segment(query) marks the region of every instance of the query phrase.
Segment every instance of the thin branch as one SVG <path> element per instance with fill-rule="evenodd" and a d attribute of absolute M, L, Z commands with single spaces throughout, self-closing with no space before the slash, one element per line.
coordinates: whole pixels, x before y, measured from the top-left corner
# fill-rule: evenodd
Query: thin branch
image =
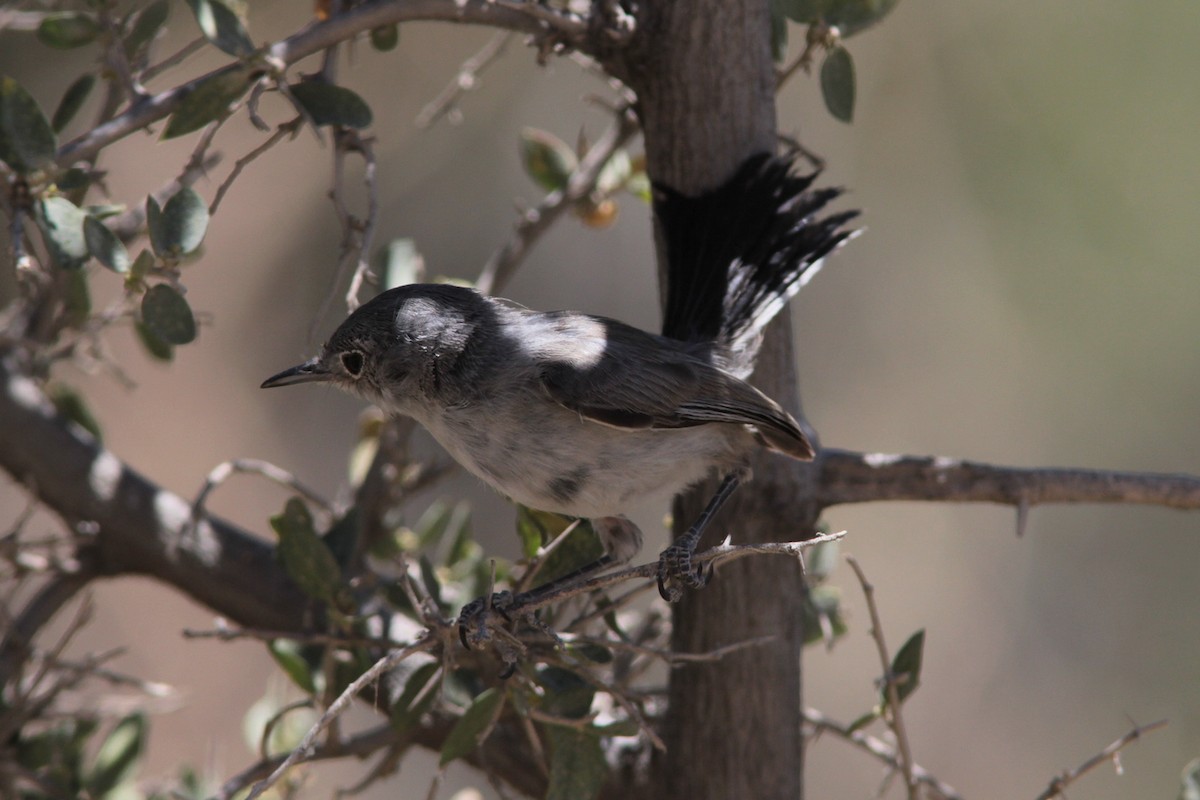
<path fill-rule="evenodd" d="M 1083 775 L 1105 762 L 1113 763 L 1119 775 L 1121 771 L 1119 754 L 1124 748 L 1136 741 L 1146 734 L 1162 728 L 1169 723 L 1164 719 L 1142 726 L 1137 726 L 1074 769 L 1068 770 L 1052 779 L 1045 791 L 1038 795 L 1036 800 L 1050 800 L 1056 797 L 1065 797 L 1065 789 Z"/>
<path fill-rule="evenodd" d="M 299 128 L 302 119 L 299 118 L 279 125 L 274 133 L 262 143 L 236 161 L 230 173 L 218 188 L 209 208 L 209 215 L 214 215 L 226 193 L 245 168 L 253 161 L 262 155 L 289 135 L 294 137 Z"/>
<path fill-rule="evenodd" d="M 416 127 L 423 129 L 428 127 L 456 109 L 458 101 L 462 95 L 477 88 L 479 84 L 479 76 L 486 68 L 502 55 L 514 36 L 509 30 L 496 33 L 476 54 L 464 61 L 457 75 L 441 92 L 420 111 L 415 120 Z"/>
<path fill-rule="evenodd" d="M 1018 468 L 940 457 L 858 453 L 840 450 L 823 450 L 819 456 L 818 503 L 821 507 L 850 503 L 897 500 L 1001 503 L 1018 507 L 1054 503 L 1120 503 L 1154 505 L 1191 510 L 1200 509 L 1200 477 L 1178 473 L 1152 473 L 1060 468 Z"/>
<path fill-rule="evenodd" d="M 914 775 L 914 765 L 901 710 L 901 703 L 898 684 L 892 668 L 892 662 L 886 644 L 881 621 L 874 598 L 874 587 L 868 580 L 857 560 L 852 555 L 845 558 L 858 578 L 867 604 L 872 625 L 870 633 L 875 642 L 882 667 L 884 684 L 888 708 L 885 717 L 896 739 L 899 764 L 910 800 L 919 800 L 918 790 Z"/>
<path fill-rule="evenodd" d="M 488 295 L 499 291 L 511 277 L 532 246 L 554 223 L 568 209 L 594 192 L 602 170 L 614 153 L 638 132 L 638 124 L 629 104 L 624 103 L 615 110 L 616 121 L 580 161 L 568 179 L 565 188 L 551 192 L 535 207 L 523 213 L 507 243 L 493 254 L 481 272 L 476 284 L 478 290 Z"/>
<path fill-rule="evenodd" d="M 333 506 L 315 491 L 305 485 L 291 473 L 269 462 L 257 459 L 236 459 L 221 463 L 209 473 L 202 488 L 193 502 L 191 512 L 192 523 L 196 524 L 206 516 L 206 503 L 209 496 L 215 489 L 235 474 L 258 474 L 273 482 L 293 490 L 328 513 L 333 513 Z"/>
<path fill-rule="evenodd" d="M 55 615 L 97 576 L 99 572 L 89 550 L 83 550 L 78 555 L 77 562 L 80 567 L 70 572 L 59 572 L 42 584 L 7 628 L 0 647 L 0 687 L 6 685 L 16 672 L 30 650 L 34 637 Z"/>
<path fill-rule="evenodd" d="M 902 767 L 894 748 L 883 741 L 860 730 L 851 730 L 849 726 L 836 722 L 816 709 L 807 707 L 802 712 L 804 720 L 813 728 L 814 736 L 823 733 L 830 733 L 841 739 L 858 747 L 881 761 L 894 770 L 901 771 Z M 913 779 L 925 787 L 941 800 L 962 800 L 962 796 L 951 786 L 942 781 L 917 764 L 912 764 Z"/>
<path fill-rule="evenodd" d="M 335 44 L 377 27 L 412 21 L 440 21 L 481 25 L 535 35 L 546 33 L 546 21 L 535 17 L 525 11 L 500 6 L 490 0 L 370 0 L 346 12 L 310 26 L 268 48 L 263 62 L 287 66 L 322 51 Z M 107 146 L 172 114 L 198 86 L 214 76 L 228 74 L 243 67 L 243 62 L 237 61 L 137 103 L 125 112 L 61 147 L 56 161 L 62 166 L 91 158 Z M 576 28 L 570 27 L 572 35 L 579 33 Z"/>
<path fill-rule="evenodd" d="M 432 649 L 437 641 L 435 635 L 430 633 L 405 647 L 394 650 L 379 660 L 375 664 L 347 686 L 309 730 L 296 748 L 264 779 L 255 784 L 245 800 L 254 800 L 277 782 L 289 768 L 310 758 L 315 751 L 315 739 L 343 712 L 364 688 L 380 679 L 386 672 L 415 653 Z"/>

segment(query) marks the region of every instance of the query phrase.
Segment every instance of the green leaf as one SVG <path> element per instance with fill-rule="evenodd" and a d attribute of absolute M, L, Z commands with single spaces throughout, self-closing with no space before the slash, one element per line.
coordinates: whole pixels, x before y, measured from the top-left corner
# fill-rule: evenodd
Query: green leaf
<path fill-rule="evenodd" d="M 220 118 L 228 112 L 230 106 L 242 97 L 251 85 L 253 72 L 244 66 L 210 76 L 198 84 L 184 97 L 176 111 L 171 115 L 161 136 L 161 140 L 167 140 L 193 132 Z"/>
<path fill-rule="evenodd" d="M 371 109 L 361 97 L 347 88 L 319 81 L 306 81 L 290 85 L 289 91 L 317 126 L 334 125 L 358 129 L 369 127 L 373 119 Z"/>
<path fill-rule="evenodd" d="M 397 24 L 391 24 L 372 29 L 370 33 L 370 40 L 373 47 L 380 52 L 387 52 L 392 50 L 397 46 L 399 37 L 399 30 Z"/>
<path fill-rule="evenodd" d="M 183 345 L 192 342 L 196 336 L 196 327 L 193 314 L 185 298 L 177 290 L 166 284 L 159 284 L 150 288 L 142 298 L 141 309 L 141 318 L 146 327 L 162 341 L 172 345 Z"/>
<path fill-rule="evenodd" d="M 87 188 L 90 184 L 93 176 L 86 170 L 81 168 L 73 167 L 59 174 L 55 183 L 61 192 L 71 192 Z"/>
<path fill-rule="evenodd" d="M 520 152 L 522 163 L 526 171 L 540 187 L 552 191 L 564 188 L 570 175 L 577 166 L 578 160 L 572 148 L 564 142 L 548 132 L 532 128 L 524 128 L 520 134 Z"/>
<path fill-rule="evenodd" d="M 491 688 L 478 695 L 456 723 L 444 741 L 440 753 L 439 766 L 444 766 L 472 752 L 480 744 L 485 733 L 489 731 L 501 713 L 505 698 L 505 692 L 497 688 Z"/>
<path fill-rule="evenodd" d="M 65 92 L 52 118 L 52 131 L 57 134 L 63 130 L 83 105 L 94 86 L 96 81 L 95 75 L 89 73 L 81 76 L 72 83 Z"/>
<path fill-rule="evenodd" d="M 219 0 L 187 0 L 195 16 L 202 33 L 210 42 L 229 55 L 240 58 L 253 55 L 255 47 L 239 16 L 227 5 Z"/>
<path fill-rule="evenodd" d="M 832 0 L 775 0 L 775 4 L 788 19 L 800 23 L 809 24 L 819 21 L 823 16 L 826 8 Z"/>
<path fill-rule="evenodd" d="M 152 41 L 169 18 L 170 6 L 169 0 L 155 0 L 138 14 L 132 29 L 123 42 L 127 58 L 134 59 L 140 51 Z"/>
<path fill-rule="evenodd" d="M 823 97 L 828 110 L 836 119 L 849 124 L 853 118 L 856 91 L 854 65 L 849 53 L 843 46 L 830 50 L 823 62 L 820 73 L 820 83 Z"/>
<path fill-rule="evenodd" d="M 1185 767 L 1181 776 L 1181 783 L 1178 796 L 1178 800 L 1200 800 L 1200 757 L 1189 762 Z"/>
<path fill-rule="evenodd" d="M 848 733 L 852 734 L 864 728 L 879 718 L 881 713 L 881 709 L 877 708 L 864 714 L 852 722 L 848 727 Z"/>
<path fill-rule="evenodd" d="M 541 727 L 548 741 L 550 752 L 550 772 L 545 800 L 590 800 L 598 795 L 608 775 L 608 767 L 599 737 L 588 732 L 544 723 Z"/>
<path fill-rule="evenodd" d="M 98 751 L 85 782 L 88 793 L 94 797 L 101 797 L 129 778 L 144 749 L 147 726 L 145 716 L 140 713 L 134 713 L 122 719 L 109 734 Z"/>
<path fill-rule="evenodd" d="M 405 683 L 405 689 L 390 709 L 390 723 L 395 731 L 403 733 L 417 723 L 422 715 L 431 707 L 438 694 L 436 690 L 427 687 L 439 672 L 440 664 L 436 662 L 430 662 L 416 668 Z"/>
<path fill-rule="evenodd" d="M 917 688 L 919 684 L 920 672 L 922 665 L 925 630 L 921 628 L 911 636 L 894 656 L 891 670 L 896 682 L 897 699 L 902 704 Z M 888 694 L 885 686 L 882 693 L 883 704 L 885 709 L 888 701 Z"/>
<path fill-rule="evenodd" d="M 418 546 L 422 549 L 428 549 L 436 546 L 445 534 L 454 510 L 447 503 L 439 499 L 432 503 L 421 516 L 418 520 L 414 528 L 418 538 Z"/>
<path fill-rule="evenodd" d="M 43 44 L 59 49 L 71 49 L 89 44 L 97 38 L 101 31 L 99 24 L 90 15 L 74 12 L 62 12 L 47 14 L 38 26 L 37 37 Z"/>
<path fill-rule="evenodd" d="M 45 198 L 39 202 L 38 222 L 43 234 L 48 248 L 56 264 L 65 268 L 78 268 L 90 256 L 83 231 L 83 224 L 87 214 L 64 197 L 55 196 Z"/>
<path fill-rule="evenodd" d="M 540 581 L 550 581 L 570 573 L 593 562 L 602 556 L 604 552 L 599 540 L 588 521 L 582 519 L 578 524 L 554 550 L 547 555 L 538 574 Z M 559 517 L 561 525 L 549 529 L 552 539 L 575 520 Z"/>
<path fill-rule="evenodd" d="M 606 195 L 623 188 L 632 175 L 632 162 L 626 150 L 618 149 L 612 155 L 602 168 L 598 176 L 596 186 L 599 192 Z"/>
<path fill-rule="evenodd" d="M 590 711 L 595 693 L 593 686 L 575 673 L 569 670 L 557 667 L 546 667 L 539 671 L 537 680 L 546 690 L 542 706 L 544 711 L 559 717 L 576 719 L 585 717 Z"/>
<path fill-rule="evenodd" d="M 90 315 L 92 307 L 88 277 L 84 270 L 74 269 L 65 271 L 64 309 L 70 325 L 76 328 L 81 328 L 87 320 Z"/>
<path fill-rule="evenodd" d="M 818 583 L 827 579 L 836 568 L 839 562 L 839 542 L 835 540 L 820 543 L 808 550 L 805 556 L 805 568 L 810 581 Z"/>
<path fill-rule="evenodd" d="M 49 397 L 59 414 L 63 417 L 75 423 L 90 433 L 97 442 L 102 442 L 102 433 L 98 422 L 90 411 L 81 395 L 70 387 L 60 384 L 56 384 L 49 390 Z M 82 274 L 76 270 L 72 275 Z"/>
<path fill-rule="evenodd" d="M 418 562 L 423 582 L 427 591 L 436 604 L 440 606 L 443 604 L 441 583 L 438 577 L 434 566 L 427 554 L 421 553 L 418 558 Z"/>
<path fill-rule="evenodd" d="M 168 362 L 172 360 L 174 349 L 172 345 L 164 341 L 141 321 L 137 321 L 134 326 L 138 337 L 150 356 L 157 360 Z"/>
<path fill-rule="evenodd" d="M 199 194 L 189 187 L 183 187 L 160 209 L 154 197 L 147 198 L 147 224 L 152 246 L 158 255 L 165 258 L 176 258 L 194 252 L 203 240 L 209 220 L 209 214 L 207 206 Z"/>
<path fill-rule="evenodd" d="M 832 645 L 832 641 L 846 634 L 848 630 L 840 605 L 841 596 L 838 588 L 831 586 L 814 586 L 806 594 L 804 604 L 804 618 L 805 644 L 820 642 Z"/>
<path fill-rule="evenodd" d="M 876 24 L 892 11 L 899 0 L 825 0 L 826 8 L 822 16 L 825 23 L 836 27 L 841 38 L 848 38 Z"/>
<path fill-rule="evenodd" d="M 445 564 L 452 567 L 469 558 L 474 551 L 474 541 L 471 523 L 471 508 L 469 502 L 461 501 L 455 505 L 453 514 L 447 526 L 448 532 L 452 535 L 451 544 L 445 559 Z"/>
<path fill-rule="evenodd" d="M 418 282 L 424 273 L 425 265 L 424 260 L 417 249 L 414 240 L 407 238 L 397 238 L 389 242 L 384 252 L 383 261 L 384 289 L 389 289 Z"/>
<path fill-rule="evenodd" d="M 143 280 L 156 263 L 156 259 L 150 250 L 143 249 L 133 262 L 127 275 L 127 285 L 132 284 L 134 287 L 139 282 Z"/>
<path fill-rule="evenodd" d="M 270 524 L 279 536 L 278 552 L 285 570 L 302 591 L 311 597 L 333 604 L 341 587 L 341 572 L 333 555 L 314 529 L 312 517 L 304 503 L 298 498 L 291 498 L 287 502 L 282 513 L 270 518 Z"/>
<path fill-rule="evenodd" d="M 128 271 L 130 264 L 130 259 L 128 253 L 118 237 L 102 222 L 94 216 L 88 214 L 83 221 L 83 230 L 86 244 L 90 254 L 98 260 L 104 266 L 117 273 L 124 273 Z"/>
<path fill-rule="evenodd" d="M 302 646 L 294 640 L 288 639 L 274 639 L 269 642 L 268 649 L 272 657 L 288 677 L 302 690 L 310 695 L 316 693 L 316 687 L 313 676 L 313 669 L 304 655 Z"/>
<path fill-rule="evenodd" d="M 12 78 L 5 76 L 0 79 L 0 161 L 4 161 L 15 171 L 26 174 L 42 166 L 53 159 L 56 151 L 56 138 L 51 126 L 31 95 Z"/>
<path fill-rule="evenodd" d="M 774 0 L 770 5 L 771 22 L 770 39 L 772 58 L 778 65 L 785 60 L 787 54 L 788 38 L 788 30 L 787 21 L 781 0 Z"/>

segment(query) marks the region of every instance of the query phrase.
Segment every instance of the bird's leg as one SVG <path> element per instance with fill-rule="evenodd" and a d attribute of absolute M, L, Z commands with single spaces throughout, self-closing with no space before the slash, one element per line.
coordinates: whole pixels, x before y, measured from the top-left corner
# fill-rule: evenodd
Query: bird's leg
<path fill-rule="evenodd" d="M 705 529 L 711 520 L 737 487 L 750 477 L 749 467 L 741 467 L 727 474 L 714 495 L 694 523 L 666 549 L 660 555 L 657 580 L 660 595 L 669 602 L 677 602 L 682 596 L 683 591 L 679 583 L 692 588 L 700 588 L 707 584 L 712 574 L 711 566 L 707 571 L 703 566 L 692 567 L 692 558 Z"/>
<path fill-rule="evenodd" d="M 471 642 L 477 643 L 485 638 L 486 625 L 481 622 L 486 614 L 494 610 L 506 621 L 511 621 L 513 612 L 520 615 L 523 608 L 543 601 L 560 591 L 608 567 L 621 565 L 630 561 L 640 548 L 643 534 L 634 523 L 623 516 L 591 519 L 593 530 L 598 534 L 606 554 L 580 568 L 527 591 L 515 594 L 507 591 L 492 594 L 490 598 L 481 597 L 463 607 L 458 620 L 460 639 L 465 647 L 471 650 Z"/>

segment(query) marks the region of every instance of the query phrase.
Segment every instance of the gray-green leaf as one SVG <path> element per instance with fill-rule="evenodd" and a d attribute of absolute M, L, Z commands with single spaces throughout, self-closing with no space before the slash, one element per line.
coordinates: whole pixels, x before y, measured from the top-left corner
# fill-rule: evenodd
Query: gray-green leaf
<path fill-rule="evenodd" d="M 925 629 L 920 629 L 911 636 L 900 649 L 894 657 L 891 669 L 893 676 L 897 683 L 896 690 L 898 702 L 902 703 L 918 688 L 923 657 L 923 648 L 925 633 Z M 885 685 L 882 695 L 882 701 L 885 708 L 888 702 L 888 695 Z"/>
<path fill-rule="evenodd" d="M 89 256 L 89 252 L 83 231 L 83 224 L 88 214 L 63 197 L 56 196 L 43 199 L 38 205 L 39 209 L 38 222 L 55 263 L 64 268 L 80 267 Z"/>
<path fill-rule="evenodd" d="M 336 125 L 358 129 L 367 128 L 371 123 L 373 118 L 371 109 L 361 97 L 347 88 L 319 81 L 307 81 L 289 85 L 289 91 L 317 126 L 328 125 Z"/>
<path fill-rule="evenodd" d="M 146 720 L 144 714 L 136 713 L 123 718 L 108 735 L 98 751 L 90 771 L 85 780 L 85 784 L 88 794 L 93 797 L 102 797 L 129 777 L 145 746 L 146 730 Z"/>
<path fill-rule="evenodd" d="M 493 687 L 478 695 L 457 722 L 443 742 L 438 766 L 443 766 L 470 753 L 481 743 L 483 735 L 490 729 L 502 710 L 505 697 L 504 691 Z"/>
<path fill-rule="evenodd" d="M 255 47 L 238 15 L 220 0 L 188 0 L 203 35 L 214 45 L 231 56 L 244 57 L 254 54 Z"/>
<path fill-rule="evenodd" d="M 251 70 L 242 67 L 212 75 L 197 85 L 181 102 L 180 106 L 170 117 L 160 139 L 167 140 L 195 131 L 220 118 L 228 112 L 229 107 L 247 91 L 251 83 Z"/>
<path fill-rule="evenodd" d="M 820 73 L 820 83 L 823 97 L 828 110 L 838 120 L 848 123 L 852 122 L 855 103 L 855 72 L 853 62 L 849 53 L 845 48 L 839 46 L 830 51 L 823 62 Z"/>
<path fill-rule="evenodd" d="M 550 750 L 550 773 L 545 800 L 590 800 L 598 795 L 608 775 L 608 768 L 599 737 L 584 731 L 553 725 L 542 725 L 542 729 L 548 741 Z"/>
<path fill-rule="evenodd" d="M 208 208 L 199 194 L 189 187 L 183 187 L 160 208 L 153 197 L 147 198 L 147 224 L 152 245 L 157 254 L 165 258 L 176 258 L 194 252 L 203 240 L 209 220 Z"/>
<path fill-rule="evenodd" d="M 543 188 L 551 191 L 562 189 L 577 166 L 578 160 L 570 146 L 549 132 L 532 128 L 524 128 L 520 134 L 520 149 L 521 159 L 527 173 Z"/>
<path fill-rule="evenodd" d="M 892 11 L 899 0 L 825 0 L 826 9 L 823 14 L 823 21 L 828 24 L 837 27 L 839 34 L 845 39 L 872 26 Z"/>
<path fill-rule="evenodd" d="M 137 321 L 134 326 L 139 339 L 149 355 L 156 360 L 168 362 L 173 359 L 174 349 L 172 345 L 164 341 L 141 321 Z"/>
<path fill-rule="evenodd" d="M 91 412 L 82 396 L 72 388 L 62 384 L 55 384 L 49 390 L 48 394 L 58 413 L 63 417 L 75 423 L 90 433 L 98 442 L 102 442 L 102 433 L 98 422 Z M 72 275 L 82 275 L 82 272 L 76 272 Z"/>
<path fill-rule="evenodd" d="M 373 28 L 370 33 L 370 38 L 372 45 L 377 51 L 386 52 L 393 50 L 398 45 L 399 33 L 398 25 L 393 24 Z"/>
<path fill-rule="evenodd" d="M 144 8 L 138 15 L 132 29 L 123 42 L 127 58 L 133 59 L 143 48 L 151 42 L 168 19 L 170 8 L 169 0 L 157 0 Z"/>
<path fill-rule="evenodd" d="M 141 305 L 142 321 L 150 331 L 167 344 L 182 345 L 192 342 L 196 335 L 196 327 L 193 314 L 185 298 L 171 286 L 164 284 L 159 284 L 150 288 L 143 297 Z"/>
<path fill-rule="evenodd" d="M 268 647 L 269 652 L 281 668 L 296 685 L 308 694 L 316 693 L 316 685 L 314 680 L 312 667 L 302 653 L 302 647 L 297 641 L 289 639 L 274 639 L 269 642 Z"/>
<path fill-rule="evenodd" d="M 38 26 L 37 37 L 43 44 L 59 49 L 71 49 L 89 44 L 97 38 L 101 30 L 95 19 L 88 15 L 75 12 L 62 12 L 47 14 Z"/>
<path fill-rule="evenodd" d="M 306 595 L 333 604 L 341 587 L 341 571 L 332 553 L 316 532 L 311 515 L 302 501 L 297 498 L 290 498 L 287 502 L 282 513 L 270 519 L 270 524 L 279 536 L 278 553 L 286 572 Z"/>
<path fill-rule="evenodd" d="M 5 76 L 0 79 L 0 159 L 20 174 L 31 172 L 54 158 L 57 144 L 53 129 L 31 95 L 12 78 Z"/>
<path fill-rule="evenodd" d="M 402 694 L 392 706 L 390 713 L 390 721 L 394 730 L 401 733 L 407 731 L 431 706 L 438 695 L 437 691 L 431 689 L 426 691 L 428 684 L 438 674 L 440 663 L 430 662 L 419 667 L 408 677 Z"/>
<path fill-rule="evenodd" d="M 89 73 L 83 75 L 74 81 L 65 92 L 52 118 L 52 129 L 56 134 L 62 131 L 83 105 L 95 84 L 96 79 L 94 75 Z"/>
<path fill-rule="evenodd" d="M 128 271 L 130 264 L 130 260 L 127 250 L 116 235 L 102 222 L 94 216 L 88 215 L 83 221 L 83 230 L 86 244 L 90 254 L 106 267 L 118 273 L 124 273 Z"/>

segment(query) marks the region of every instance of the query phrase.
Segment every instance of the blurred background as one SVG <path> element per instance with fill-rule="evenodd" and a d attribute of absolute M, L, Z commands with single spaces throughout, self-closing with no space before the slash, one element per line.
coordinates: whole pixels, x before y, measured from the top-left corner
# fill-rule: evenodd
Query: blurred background
<path fill-rule="evenodd" d="M 825 112 L 815 80 L 798 75 L 779 97 L 779 127 L 828 160 L 825 180 L 848 187 L 869 231 L 834 258 L 793 304 L 805 411 L 827 446 L 873 451 L 947 455 L 1021 466 L 1075 466 L 1200 473 L 1200 224 L 1200 86 L 1200 16 L 1193 4 L 1095 2 L 905 2 L 878 27 L 848 42 L 860 81 L 856 120 L 847 127 Z M 1138 507 L 1037 507 L 1019 540 L 1012 508 L 904 503 L 831 509 L 827 517 L 873 581 L 892 648 L 919 627 L 927 630 L 922 688 L 905 707 L 915 760 L 971 798 L 1026 798 L 1136 724 L 1169 717 L 1170 725 L 1125 752 L 1121 777 L 1104 767 L 1072 788 L 1072 798 L 1175 797 L 1182 767 L 1200 754 L 1200 515 Z M 256 388 L 265 377 L 310 355 L 343 316 L 342 287 L 332 284 L 340 234 L 329 198 L 332 153 L 306 131 L 249 166 L 211 222 L 203 258 L 184 272 L 190 301 L 207 319 L 198 343 L 180 348 L 172 366 L 151 363 L 126 329 L 108 339 L 135 387 L 65 368 L 56 376 L 85 390 L 114 452 L 173 491 L 192 498 L 213 465 L 237 457 L 268 458 L 332 498 L 346 498 L 346 464 L 361 404 L 309 386 L 266 394 Z M 410 25 L 391 54 L 357 46 L 340 75 L 373 107 L 381 206 L 379 241 L 411 236 L 433 274 L 472 279 L 515 222 L 515 201 L 536 202 L 542 194 L 521 171 L 516 145 L 521 127 L 535 125 L 573 143 L 582 128 L 594 141 L 606 121 L 585 99 L 605 87 L 568 60 L 540 67 L 517 41 L 460 103 L 461 120 L 418 131 L 413 119 L 492 33 L 444 25 Z M 147 579 L 97 585 L 95 618 L 74 649 L 130 648 L 115 666 L 181 692 L 154 721 L 146 777 L 168 777 L 185 761 L 221 779 L 251 763 L 240 721 L 275 669 L 260 644 L 184 641 L 180 629 L 212 627 L 213 615 Z M 600 232 L 565 219 L 538 245 L 504 294 L 533 308 L 579 308 L 654 329 L 658 321 L 648 208 L 625 197 L 616 226 Z M 848 568 L 837 572 L 853 630 L 832 652 L 806 651 L 806 703 L 850 721 L 873 705 L 878 668 L 864 603 Z M 154 136 L 132 136 L 105 155 L 113 198 L 133 204 L 174 176 L 195 143 L 195 135 L 160 145 Z M 89 61 L 77 51 L 55 54 L 7 32 L 0 35 L 0 72 L 14 76 L 49 108 Z M 884 775 L 877 764 L 837 740 L 821 739 L 808 751 L 810 797 L 872 797 Z M 416 499 L 413 517 L 439 495 L 474 497 L 476 531 L 490 553 L 515 555 L 511 508 L 462 477 Z M 209 508 L 265 536 L 287 493 L 256 478 L 242 476 L 217 491 Z M 287 34 L 310 12 L 309 4 L 256 0 L 249 19 L 256 42 Z M 238 119 L 216 141 L 226 160 L 196 187 L 209 201 L 235 160 L 264 137 Z M 423 796 L 436 759 L 415 754 L 400 777 L 373 790 L 371 797 Z M 318 769 L 311 796 L 324 796 L 362 772 Z M 172 49 L 196 35 L 189 13 L 172 8 Z M 649 509 L 648 538 L 662 543 L 661 509 Z M 0 486 L 5 519 L 19 507 L 19 492 Z M 454 771 L 439 796 L 480 779 Z M 333 292 L 333 310 L 317 319 L 322 301 Z"/>

